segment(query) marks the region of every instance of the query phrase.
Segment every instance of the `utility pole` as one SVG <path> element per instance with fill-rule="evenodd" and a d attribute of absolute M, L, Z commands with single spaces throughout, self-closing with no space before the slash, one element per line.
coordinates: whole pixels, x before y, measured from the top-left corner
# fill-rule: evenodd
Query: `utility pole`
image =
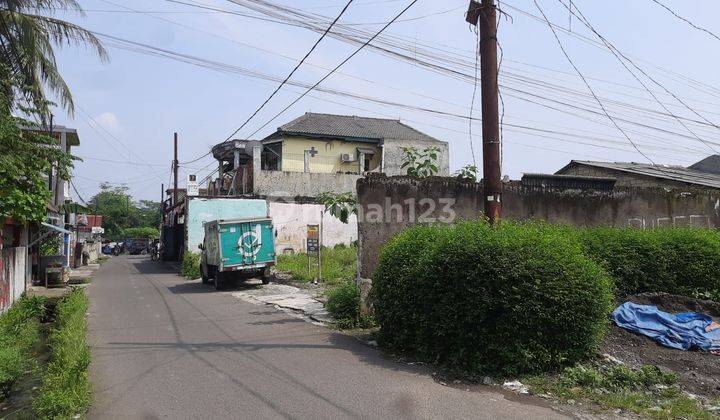
<path fill-rule="evenodd" d="M 161 196 L 160 205 L 161 221 L 161 225 L 164 225 L 165 220 L 164 219 L 164 183 L 161 183 Z"/>
<path fill-rule="evenodd" d="M 499 222 L 501 215 L 501 200 L 502 186 L 501 181 L 498 94 L 497 31 L 497 13 L 495 0 L 483 0 L 479 3 L 475 0 L 471 0 L 466 19 L 469 23 L 478 26 L 480 38 L 479 43 L 481 71 L 482 119 L 483 153 L 483 173 L 484 209 L 485 215 L 491 223 Z"/>
<path fill-rule="evenodd" d="M 179 164 L 178 157 L 178 140 L 177 131 L 174 134 L 174 151 L 173 170 L 174 178 L 173 201 L 173 205 L 176 205 L 178 201 L 178 168 Z"/>

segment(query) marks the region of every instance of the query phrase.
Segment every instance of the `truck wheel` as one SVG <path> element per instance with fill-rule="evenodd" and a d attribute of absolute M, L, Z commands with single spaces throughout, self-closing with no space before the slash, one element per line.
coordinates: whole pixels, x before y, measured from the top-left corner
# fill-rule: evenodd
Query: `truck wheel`
<path fill-rule="evenodd" d="M 267 268 L 264 268 L 262 272 L 262 284 L 269 284 L 271 277 L 271 270 L 268 266 Z"/>
<path fill-rule="evenodd" d="M 222 289 L 224 285 L 224 276 L 222 272 L 216 267 L 214 271 L 214 285 L 216 290 L 222 290 Z"/>
<path fill-rule="evenodd" d="M 201 278 L 202 284 L 208 284 L 209 280 L 208 274 L 207 273 L 207 269 L 206 265 L 201 263 L 200 268 L 201 274 Z"/>

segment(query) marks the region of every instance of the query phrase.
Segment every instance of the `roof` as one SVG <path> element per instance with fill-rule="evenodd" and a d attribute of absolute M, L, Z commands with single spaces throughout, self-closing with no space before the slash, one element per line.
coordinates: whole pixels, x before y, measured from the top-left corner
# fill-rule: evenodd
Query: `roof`
<path fill-rule="evenodd" d="M 67 127 L 60 125 L 52 125 L 52 133 L 56 135 L 57 134 L 66 133 L 67 144 L 71 146 L 79 146 L 80 142 L 78 134 L 76 129 Z M 23 130 L 39 132 L 43 134 L 50 135 L 49 131 L 39 127 L 21 126 L 20 128 Z"/>
<path fill-rule="evenodd" d="M 703 159 L 688 167 L 690 169 L 696 170 L 701 172 L 717 174 L 720 174 L 720 155 L 715 154 L 707 157 Z"/>
<path fill-rule="evenodd" d="M 264 139 L 269 140 L 285 135 L 299 135 L 313 137 L 334 138 L 365 141 L 381 141 L 386 139 L 441 142 L 437 139 L 419 131 L 397 120 L 354 116 L 313 113 L 306 113 L 301 116 L 278 128 L 277 132 L 270 135 Z"/>
<path fill-rule="evenodd" d="M 595 189 L 596 190 L 612 190 L 616 182 L 615 178 L 569 175 L 529 173 L 524 173 L 521 180 L 524 185 L 531 186 L 555 188 Z"/>
<path fill-rule="evenodd" d="M 601 168 L 668 180 L 676 182 L 712 188 L 720 189 L 720 175 L 700 171 L 693 169 L 680 166 L 664 165 L 655 165 L 632 162 L 609 162 L 572 160 L 570 163 L 558 171 L 557 174 L 561 174 L 573 165 L 584 165 L 597 167 Z"/>

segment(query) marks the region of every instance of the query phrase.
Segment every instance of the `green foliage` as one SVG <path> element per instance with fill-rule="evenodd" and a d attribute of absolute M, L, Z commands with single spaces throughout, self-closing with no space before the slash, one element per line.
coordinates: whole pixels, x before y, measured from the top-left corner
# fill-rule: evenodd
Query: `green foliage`
<path fill-rule="evenodd" d="M 510 374 L 541 371 L 583 360 L 591 354 L 603 337 L 612 300 L 612 282 L 601 267 L 583 255 L 581 245 L 564 229 L 541 223 L 503 223 L 493 226 L 483 222 L 464 222 L 450 226 L 416 226 L 401 233 L 383 247 L 373 281 L 373 301 L 376 319 L 381 327 L 380 342 L 391 349 L 409 351 L 424 359 L 436 361 L 451 368 L 471 373 L 496 372 Z"/>
<path fill-rule="evenodd" d="M 581 238 L 586 255 L 594 259 L 606 268 L 614 279 L 618 296 L 647 292 L 665 292 L 673 294 L 711 298 L 717 298 L 720 293 L 720 273 L 717 269 L 720 264 L 720 237 L 716 231 L 706 229 L 684 228 L 660 228 L 643 230 L 631 228 L 620 228 L 603 227 L 577 231 Z"/>
<path fill-rule="evenodd" d="M 476 165 L 467 165 L 455 172 L 455 176 L 460 179 L 469 180 L 473 182 L 478 182 L 479 176 L 479 171 Z"/>
<path fill-rule="evenodd" d="M 693 419 L 709 419 L 715 417 L 708 411 L 704 410 L 700 402 L 685 395 L 677 385 L 678 378 L 676 374 L 661 369 L 656 366 L 646 365 L 634 369 L 624 365 L 605 366 L 580 365 L 567 368 L 558 375 L 547 375 L 522 379 L 524 383 L 529 384 L 533 393 L 550 395 L 564 401 L 588 401 L 607 409 L 620 409 L 630 411 L 646 417 L 664 419 L 684 418 Z"/>
<path fill-rule="evenodd" d="M 201 255 L 196 253 L 190 252 L 189 251 L 184 253 L 183 257 L 182 268 L 181 274 L 185 277 L 192 280 L 201 277 L 200 267 L 200 263 Z"/>
<path fill-rule="evenodd" d="M 103 216 L 103 226 L 105 230 L 105 237 L 111 240 L 123 240 L 129 238 L 146 237 L 153 234 L 153 238 L 157 237 L 161 214 L 160 215 L 159 203 L 147 200 L 142 200 L 135 203 L 127 191 L 127 187 L 114 187 L 104 182 L 100 187 L 101 191 L 90 199 L 89 206 L 93 212 Z"/>
<path fill-rule="evenodd" d="M 107 53 L 97 37 L 90 32 L 74 24 L 54 17 L 58 10 L 65 9 L 83 14 L 78 2 L 74 0 L 45 0 L 41 1 L 19 0 L 5 0 L 0 11 L 0 21 L 5 22 L 0 27 L 0 44 L 2 51 L 3 70 L 1 76 L 15 87 L 11 92 L 34 108 L 40 111 L 45 119 L 49 114 L 47 97 L 51 96 L 58 99 L 61 105 L 72 113 L 74 108 L 71 92 L 61 76 L 57 67 L 54 48 L 69 45 L 87 46 L 103 60 L 107 59 Z"/>
<path fill-rule="evenodd" d="M 73 167 L 70 155 L 56 147 L 58 141 L 37 132 L 20 130 L 19 126 L 28 126 L 32 127 L 32 123 L 12 116 L 9 109 L 9 102 L 0 89 L 0 218 L 8 216 L 20 221 L 29 221 L 44 220 L 47 212 L 46 205 L 51 194 L 43 175 L 50 172 L 54 164 L 57 166 L 57 176 L 63 179 L 68 179 L 68 168 Z"/>
<path fill-rule="evenodd" d="M 440 149 L 434 146 L 430 146 L 420 151 L 413 147 L 403 147 L 403 163 L 400 168 L 406 168 L 407 174 L 409 176 L 420 178 L 426 178 L 435 175 L 439 170 L 437 162 L 438 160 L 438 153 Z"/>
<path fill-rule="evenodd" d="M 337 218 L 343 223 L 347 224 L 351 214 L 357 214 L 357 198 L 354 193 L 339 193 L 326 192 L 319 194 L 316 198 L 316 202 L 325 205 L 325 211 Z"/>
<path fill-rule="evenodd" d="M 357 246 L 325 248 L 322 248 L 322 273 L 323 281 L 328 284 L 340 284 L 354 279 L 357 271 Z M 307 282 L 312 280 L 317 277 L 317 269 L 314 267 L 312 271 L 308 274 L 308 255 L 304 253 L 299 254 L 285 255 L 278 255 L 276 268 L 281 271 L 287 272 L 291 274 L 296 281 Z"/>
<path fill-rule="evenodd" d="M 159 231 L 157 228 L 148 226 L 146 227 L 134 227 L 126 228 L 122 229 L 122 236 L 125 238 L 148 239 L 154 240 L 159 238 Z"/>
<path fill-rule="evenodd" d="M 34 366 L 33 348 L 39 340 L 39 321 L 44 313 L 44 300 L 40 298 L 23 296 L 4 314 L 0 316 L 0 401 L 6 397 L 15 381 L 23 375 L 26 371 Z"/>
<path fill-rule="evenodd" d="M 364 326 L 365 320 L 360 313 L 360 291 L 354 281 L 347 281 L 342 283 L 337 287 L 329 290 L 327 293 L 328 299 L 325 306 L 329 313 L 336 319 L 337 325 L 341 328 L 350 328 Z"/>
<path fill-rule="evenodd" d="M 86 341 L 86 334 L 87 326 L 85 316 L 88 306 L 88 300 L 83 290 L 76 287 L 71 293 L 60 300 L 57 305 L 55 323 L 50 335 L 51 358 L 43 374 L 43 382 L 33 403 L 33 408 L 37 416 L 43 418 L 70 418 L 85 413 L 91 404 L 92 388 L 88 378 L 88 369 L 91 359 L 89 346 Z"/>
<path fill-rule="evenodd" d="M 62 240 L 59 234 L 52 233 L 49 235 L 40 242 L 40 252 L 42 256 L 54 255 L 58 255 Z"/>

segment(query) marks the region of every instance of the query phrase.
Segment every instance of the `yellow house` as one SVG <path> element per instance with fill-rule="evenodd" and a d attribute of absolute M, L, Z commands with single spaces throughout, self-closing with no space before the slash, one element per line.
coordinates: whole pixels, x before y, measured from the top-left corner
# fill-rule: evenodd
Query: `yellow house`
<path fill-rule="evenodd" d="M 441 173 L 447 166 L 447 143 L 433 138 L 402 123 L 398 120 L 314 113 L 307 113 L 282 126 L 274 133 L 262 140 L 264 146 L 261 158 L 262 170 L 293 172 L 328 173 L 359 174 L 371 172 L 396 172 L 401 164 L 396 157 L 403 146 L 417 146 L 422 147 L 431 144 L 439 148 L 441 157 L 440 161 Z M 392 150 L 393 161 L 388 162 L 388 150 Z"/>

